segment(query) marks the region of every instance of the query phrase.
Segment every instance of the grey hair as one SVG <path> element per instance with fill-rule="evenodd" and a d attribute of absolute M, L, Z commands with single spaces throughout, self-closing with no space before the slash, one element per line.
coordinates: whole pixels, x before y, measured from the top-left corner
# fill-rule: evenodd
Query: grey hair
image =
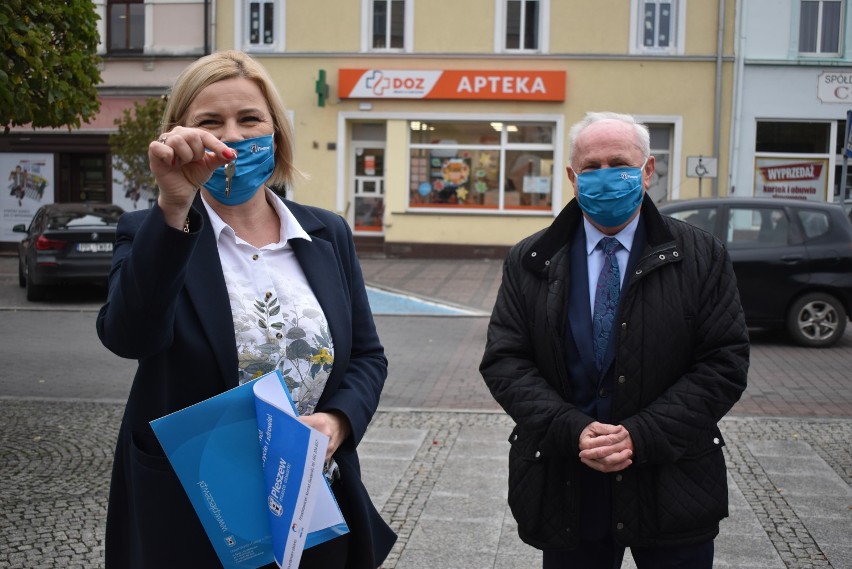
<path fill-rule="evenodd" d="M 575 155 L 577 138 L 587 127 L 599 121 L 610 120 L 618 121 L 626 124 L 632 127 L 635 133 L 636 138 L 635 142 L 638 149 L 642 152 L 643 160 L 647 160 L 650 155 L 650 134 L 647 126 L 639 122 L 631 115 L 612 112 L 587 112 L 584 118 L 572 126 L 569 131 L 569 164 L 573 164 L 573 159 Z"/>

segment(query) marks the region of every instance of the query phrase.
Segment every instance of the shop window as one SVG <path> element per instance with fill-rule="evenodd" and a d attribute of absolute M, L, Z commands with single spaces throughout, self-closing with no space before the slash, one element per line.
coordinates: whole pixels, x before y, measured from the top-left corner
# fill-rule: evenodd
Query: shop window
<path fill-rule="evenodd" d="M 144 48 L 145 30 L 145 6 L 142 0 L 127 0 L 120 2 L 109 0 L 107 5 L 108 13 L 108 44 L 110 52 L 127 53 L 142 52 Z"/>
<path fill-rule="evenodd" d="M 284 28 L 285 0 L 245 0 L 243 7 L 243 31 L 246 51 L 282 51 L 284 47 Z"/>
<path fill-rule="evenodd" d="M 835 56 L 840 55 L 841 44 L 842 12 L 842 2 L 838 0 L 802 0 L 800 7 L 799 34 L 799 53 L 806 55 L 824 55 Z"/>
<path fill-rule="evenodd" d="M 835 150 L 835 123 L 831 121 L 760 121 L 756 124 L 754 195 L 758 197 L 788 198 L 818 201 L 826 201 L 832 154 Z"/>
<path fill-rule="evenodd" d="M 814 122 L 796 121 L 792 122 L 778 121 L 761 121 L 757 123 L 756 136 L 756 151 L 774 153 L 817 153 L 821 154 L 829 152 L 830 144 L 830 122 Z"/>
<path fill-rule="evenodd" d="M 633 0 L 631 8 L 631 49 L 632 53 L 659 54 L 682 54 L 684 43 L 683 33 L 685 26 L 682 20 L 682 4 L 684 0 Z"/>
<path fill-rule="evenodd" d="M 410 171 L 409 208 L 439 208 L 455 210 L 538 211 L 552 212 L 553 207 L 554 123 L 479 122 L 475 121 L 441 122 L 411 121 L 410 125 Z"/>
<path fill-rule="evenodd" d="M 371 6 L 370 19 L 371 41 L 370 46 L 373 51 L 407 51 L 406 37 L 407 19 L 411 13 L 410 0 L 370 0 Z"/>

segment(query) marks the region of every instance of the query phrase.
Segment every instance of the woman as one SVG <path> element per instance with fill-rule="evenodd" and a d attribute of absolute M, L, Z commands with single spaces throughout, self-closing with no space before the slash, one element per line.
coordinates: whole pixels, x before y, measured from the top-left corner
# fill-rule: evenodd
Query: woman
<path fill-rule="evenodd" d="M 282 103 L 268 75 L 254 60 L 239 52 L 220 52 L 197 60 L 177 78 L 164 117 L 162 135 L 149 146 L 150 167 L 159 188 L 158 202 L 149 210 L 124 214 L 118 226 L 108 297 L 96 320 L 102 344 L 121 357 L 138 359 L 139 365 L 119 433 L 110 492 L 106 538 L 106 568 L 218 567 L 218 559 L 149 425 L 150 421 L 208 398 L 273 369 L 281 368 L 304 422 L 330 436 L 327 459 L 340 472 L 332 487 L 351 533 L 305 550 L 300 567 L 378 567 L 396 538 L 375 509 L 361 481 L 356 449 L 376 409 L 387 371 L 387 361 L 375 329 L 349 227 L 339 216 L 323 210 L 280 200 L 267 186 L 291 182 L 294 174 L 291 130 Z"/>

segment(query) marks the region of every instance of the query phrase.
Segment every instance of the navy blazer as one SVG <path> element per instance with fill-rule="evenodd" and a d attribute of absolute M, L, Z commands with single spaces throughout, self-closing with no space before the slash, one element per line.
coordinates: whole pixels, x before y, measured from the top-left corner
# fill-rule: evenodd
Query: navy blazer
<path fill-rule="evenodd" d="M 565 356 L 572 396 L 572 403 L 595 420 L 605 423 L 612 423 L 612 390 L 615 335 L 611 336 L 604 360 L 603 369 L 598 370 L 594 357 L 593 328 L 589 291 L 587 242 L 583 223 L 576 228 L 569 250 L 570 262 L 570 275 L 565 328 Z M 600 540 L 609 535 L 611 511 L 611 492 L 607 474 L 600 473 L 587 467 L 580 467 L 578 475 L 583 492 L 579 495 L 579 508 L 581 521 L 580 534 L 583 540 Z M 626 290 L 633 270 L 646 244 L 644 224 L 640 216 L 622 284 L 621 290 Z"/>
<path fill-rule="evenodd" d="M 103 344 L 115 354 L 140 361 L 118 437 L 110 491 L 106 538 L 106 568 L 217 567 L 220 563 L 148 422 L 237 386 L 238 359 L 231 310 L 213 229 L 199 195 L 189 216 L 190 234 L 167 227 L 160 207 L 124 214 L 118 224 L 108 297 L 97 318 L 97 332 Z M 375 328 L 349 226 L 339 215 L 320 209 L 285 202 L 312 240 L 294 239 L 290 244 L 327 318 L 335 349 L 335 362 L 316 411 L 341 411 L 351 423 L 351 435 L 334 454 L 342 476 L 332 487 L 351 531 L 350 552 L 352 567 L 375 569 L 385 558 L 396 537 L 375 509 L 362 482 L 356 449 L 376 409 L 387 373 L 387 361 Z"/>

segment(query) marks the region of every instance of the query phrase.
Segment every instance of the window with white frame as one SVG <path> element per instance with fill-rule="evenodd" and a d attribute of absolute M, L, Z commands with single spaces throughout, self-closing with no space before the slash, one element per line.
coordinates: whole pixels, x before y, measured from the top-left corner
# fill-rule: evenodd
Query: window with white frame
<path fill-rule="evenodd" d="M 408 7 L 408 0 L 370 0 L 370 28 L 371 32 L 370 49 L 381 51 L 385 50 L 400 51 L 406 49 L 406 35 Z"/>
<path fill-rule="evenodd" d="M 244 41 L 246 51 L 281 51 L 284 47 L 284 26 L 285 0 L 243 0 L 244 10 L 242 14 Z"/>
<path fill-rule="evenodd" d="M 108 52 L 113 53 L 124 52 L 122 53 L 142 52 L 144 48 L 145 34 L 145 3 L 141 0 L 107 0 L 108 22 Z"/>
<path fill-rule="evenodd" d="M 444 210 L 483 210 L 512 212 L 527 211 L 552 212 L 554 200 L 554 141 L 556 137 L 556 124 L 547 122 L 415 121 L 409 123 L 410 143 L 409 208 L 440 208 Z"/>
<path fill-rule="evenodd" d="M 657 54 L 682 54 L 684 49 L 684 20 L 685 0 L 633 0 L 631 7 L 631 49 L 632 53 Z"/>
<path fill-rule="evenodd" d="M 655 171 L 647 192 L 656 204 L 671 198 L 671 181 L 670 170 L 672 159 L 672 152 L 674 127 L 670 124 L 647 124 L 650 135 L 650 154 L 655 157 Z"/>
<path fill-rule="evenodd" d="M 800 7 L 799 36 L 799 53 L 807 55 L 823 55 L 836 56 L 841 54 L 841 38 L 843 1 L 839 0 L 802 0 Z"/>
<path fill-rule="evenodd" d="M 550 0 L 495 0 L 495 35 L 494 46 L 495 52 L 513 52 L 546 53 L 549 48 L 549 31 L 548 27 L 550 6 Z"/>

